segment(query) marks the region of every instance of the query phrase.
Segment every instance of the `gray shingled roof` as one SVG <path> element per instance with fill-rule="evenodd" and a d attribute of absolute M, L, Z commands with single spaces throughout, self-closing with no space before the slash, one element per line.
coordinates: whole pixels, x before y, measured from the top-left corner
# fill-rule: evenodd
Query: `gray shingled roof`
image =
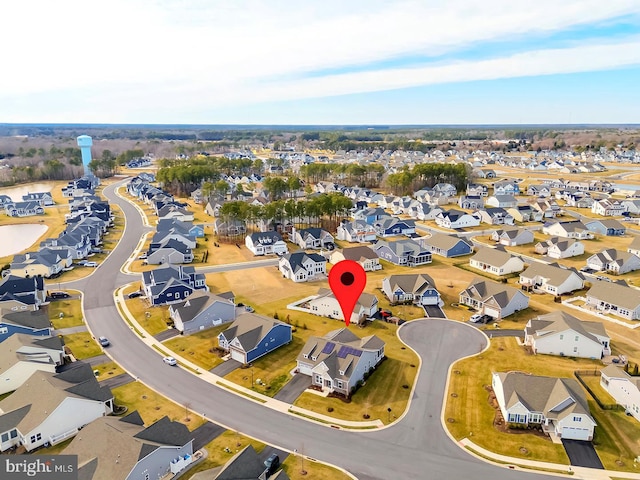
<path fill-rule="evenodd" d="M 565 312 L 559 310 L 538 317 L 529 321 L 529 325 L 526 328 L 527 334 L 541 338 L 551 333 L 556 333 L 568 330 L 571 330 L 582 335 L 599 344 L 601 343 L 595 335 L 603 337 L 608 337 L 604 325 L 600 322 L 583 321 Z"/>
<path fill-rule="evenodd" d="M 521 273 L 521 277 L 532 278 L 539 276 L 546 279 L 546 283 L 552 286 L 558 286 L 565 282 L 570 276 L 575 275 L 582 280 L 584 280 L 584 276 L 580 273 L 573 269 L 562 268 L 556 264 L 546 264 L 539 262 L 532 262 L 528 268 Z"/>
<path fill-rule="evenodd" d="M 591 288 L 586 295 L 613 305 L 631 310 L 634 310 L 640 306 L 640 290 L 635 289 L 630 287 L 612 282 L 598 281 L 593 283 Z"/>

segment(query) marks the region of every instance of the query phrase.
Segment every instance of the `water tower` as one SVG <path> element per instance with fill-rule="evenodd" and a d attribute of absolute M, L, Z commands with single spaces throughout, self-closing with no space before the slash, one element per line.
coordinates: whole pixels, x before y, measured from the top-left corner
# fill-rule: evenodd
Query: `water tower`
<path fill-rule="evenodd" d="M 91 170 L 89 166 L 92 159 L 91 155 L 92 139 L 90 136 L 85 135 L 77 136 L 77 144 L 81 150 L 82 162 L 84 167 L 84 171 L 85 175 L 91 174 Z"/>

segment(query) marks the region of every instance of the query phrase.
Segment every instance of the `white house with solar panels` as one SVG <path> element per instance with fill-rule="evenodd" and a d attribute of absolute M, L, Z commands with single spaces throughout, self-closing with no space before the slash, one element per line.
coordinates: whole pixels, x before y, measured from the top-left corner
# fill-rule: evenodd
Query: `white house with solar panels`
<path fill-rule="evenodd" d="M 297 358 L 297 373 L 310 376 L 312 385 L 320 387 L 324 390 L 349 396 L 359 381 L 364 380 L 364 375 L 377 367 L 384 357 L 385 342 L 373 335 L 360 338 L 345 327 L 328 333 L 323 337 L 310 337 Z"/>

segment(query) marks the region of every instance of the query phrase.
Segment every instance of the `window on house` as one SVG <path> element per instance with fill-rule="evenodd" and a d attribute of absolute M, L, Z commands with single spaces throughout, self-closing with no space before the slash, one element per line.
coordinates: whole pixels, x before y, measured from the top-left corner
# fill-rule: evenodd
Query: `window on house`
<path fill-rule="evenodd" d="M 578 349 L 577 347 L 574 347 L 573 350 L 574 353 L 577 353 Z"/>
<path fill-rule="evenodd" d="M 17 430 L 15 429 L 10 432 L 10 437 L 13 439 L 17 437 Z"/>
<path fill-rule="evenodd" d="M 578 341 L 579 340 L 579 336 L 576 335 L 575 337 L 575 341 Z"/>
<path fill-rule="evenodd" d="M 574 416 L 573 419 L 574 422 L 580 422 L 582 421 L 582 417 Z"/>
<path fill-rule="evenodd" d="M 7 442 L 9 439 L 9 434 L 7 433 L 3 433 L 1 437 L 1 441 L 3 442 Z"/>
<path fill-rule="evenodd" d="M 563 340 L 564 335 L 562 334 L 559 336 L 560 340 Z"/>

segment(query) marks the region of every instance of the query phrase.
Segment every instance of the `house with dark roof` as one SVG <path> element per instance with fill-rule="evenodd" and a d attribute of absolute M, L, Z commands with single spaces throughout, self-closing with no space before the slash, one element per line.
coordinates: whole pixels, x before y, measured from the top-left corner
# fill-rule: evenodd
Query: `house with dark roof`
<path fill-rule="evenodd" d="M 487 198 L 485 205 L 486 206 L 503 208 L 504 209 L 513 208 L 517 206 L 518 202 L 514 196 L 510 194 L 497 194 Z"/>
<path fill-rule="evenodd" d="M 589 257 L 586 262 L 587 267 L 597 271 L 601 271 L 617 275 L 626 273 L 640 269 L 640 258 L 634 254 L 627 251 L 618 250 L 614 248 L 605 249 Z"/>
<path fill-rule="evenodd" d="M 256 256 L 269 255 L 273 254 L 278 255 L 283 255 L 288 253 L 288 248 L 286 243 L 278 232 L 274 231 L 269 231 L 265 232 L 258 232 L 245 236 L 245 246 Z"/>
<path fill-rule="evenodd" d="M 162 478 L 175 475 L 189 467 L 194 460 L 193 449 L 194 438 L 185 425 L 179 422 L 172 421 L 166 416 L 146 427 L 138 412 L 134 411 L 123 417 L 110 416 L 97 418 L 82 429 L 81 434 L 75 437 L 62 453 L 66 455 L 76 455 L 78 459 L 78 477 L 83 480 L 119 479 L 128 480 L 136 480 L 146 478 Z"/>
<path fill-rule="evenodd" d="M 180 264 L 191 263 L 194 258 L 192 251 L 192 249 L 181 241 L 167 236 L 164 241 L 158 245 L 149 248 L 147 255 L 146 262 L 151 265 L 172 264 Z"/>
<path fill-rule="evenodd" d="M 344 316 L 339 303 L 334 294 L 330 289 L 324 288 L 320 288 L 317 294 L 303 299 L 303 300 L 287 305 L 288 309 L 309 313 L 316 315 L 344 321 Z M 368 293 L 362 293 L 355 304 L 354 309 L 350 318 L 350 322 L 354 324 L 364 324 L 366 320 L 372 318 L 378 311 L 378 300 L 376 296 Z"/>
<path fill-rule="evenodd" d="M 484 200 L 483 196 L 477 195 L 461 195 L 458 200 L 458 205 L 461 209 L 472 210 L 476 210 L 484 207 Z"/>
<path fill-rule="evenodd" d="M 390 216 L 385 212 L 384 208 L 379 207 L 375 208 L 366 207 L 355 211 L 353 215 L 354 220 L 362 220 L 371 226 L 376 221 L 382 218 Z M 389 208 L 393 208 L 390 205 Z M 391 202 L 388 204 L 391 205 Z"/>
<path fill-rule="evenodd" d="M 474 308 L 481 314 L 488 315 L 496 319 L 504 318 L 529 306 L 529 297 L 520 290 L 501 284 L 491 281 L 478 278 L 475 278 L 466 289 L 459 294 L 460 303 Z"/>
<path fill-rule="evenodd" d="M 187 232 L 185 232 L 180 229 L 173 227 L 175 228 L 170 228 L 156 231 L 151 240 L 149 250 L 154 250 L 161 247 L 163 245 L 170 239 L 176 240 L 182 243 L 191 249 L 196 248 L 197 244 L 196 237 L 191 235 Z M 165 220 L 162 222 L 168 222 L 174 220 Z"/>
<path fill-rule="evenodd" d="M 573 238 L 568 238 L 553 236 L 547 240 L 537 243 L 534 248 L 535 252 L 542 255 L 547 255 L 548 257 L 556 259 L 567 258 L 584 254 L 584 243 Z"/>
<path fill-rule="evenodd" d="M 536 376 L 518 372 L 498 372 L 492 374 L 492 386 L 503 417 L 508 424 L 526 425 L 540 425 L 545 433 L 564 439 L 591 441 L 596 423 L 591 416 L 586 396 L 580 384 L 574 379 Z"/>
<path fill-rule="evenodd" d="M 500 248 L 480 247 L 476 252 L 474 256 L 470 258 L 470 266 L 475 269 L 495 275 L 500 276 L 522 271 L 524 268 L 524 263 L 521 258 L 513 255 Z"/>
<path fill-rule="evenodd" d="M 573 221 L 557 221 L 545 223 L 542 230 L 544 234 L 566 238 L 581 240 L 594 238 L 594 234 L 579 220 Z"/>
<path fill-rule="evenodd" d="M 249 445 L 237 453 L 224 465 L 197 473 L 191 477 L 191 480 L 238 480 L 253 479 L 276 480 L 289 480 L 288 476 L 282 469 L 266 477 L 265 466 L 252 446 Z"/>
<path fill-rule="evenodd" d="M 0 311 L 0 343 L 15 334 L 23 334 L 37 337 L 44 336 L 51 336 L 52 327 L 49 316 L 45 310 L 40 309 L 33 311 L 34 310 L 18 311 L 4 310 Z"/>
<path fill-rule="evenodd" d="M 497 207 L 487 207 L 477 210 L 473 213 L 479 216 L 482 223 L 486 223 L 492 225 L 514 225 L 514 217 L 503 208 Z"/>
<path fill-rule="evenodd" d="M 620 203 L 620 201 L 607 198 L 595 201 L 594 202 L 591 207 L 591 212 L 604 216 L 618 216 L 623 214 L 626 210 L 625 206 Z"/>
<path fill-rule="evenodd" d="M 519 222 L 542 221 L 544 217 L 543 212 L 536 210 L 529 204 L 525 204 L 523 205 L 517 205 L 511 208 L 507 208 L 506 211 L 513 217 L 515 221 Z"/>
<path fill-rule="evenodd" d="M 192 212 L 183 207 L 171 204 L 166 204 L 158 210 L 157 215 L 159 220 L 164 219 L 174 219 L 179 220 L 185 222 L 193 222 L 194 216 Z"/>
<path fill-rule="evenodd" d="M 15 333 L 0 343 L 0 395 L 13 391 L 23 384 L 34 372 L 39 371 L 54 373 L 58 367 L 64 363 L 65 353 L 62 337 L 54 336 L 55 337 L 36 336 L 19 333 Z"/>
<path fill-rule="evenodd" d="M 7 273 L 11 275 L 24 278 L 41 276 L 48 278 L 60 273 L 66 268 L 72 267 L 73 259 L 70 250 L 65 248 L 59 249 L 42 248 L 38 251 L 14 255 Z"/>
<path fill-rule="evenodd" d="M 415 232 L 415 220 L 402 220 L 398 218 L 390 216 L 384 216 L 373 222 L 372 224 L 376 231 L 377 236 L 382 237 L 405 235 L 403 236 L 412 236 Z"/>
<path fill-rule="evenodd" d="M 516 246 L 531 243 L 534 241 L 534 233 L 527 229 L 516 227 L 507 227 L 505 228 L 496 230 L 492 232 L 491 237 L 492 240 L 504 246 Z"/>
<path fill-rule="evenodd" d="M 263 316 L 251 313 L 244 313 L 237 316 L 229 328 L 219 334 L 218 339 L 219 347 L 229 352 L 232 359 L 244 364 L 249 363 L 263 356 L 292 341 L 292 329 L 291 325 Z"/>
<path fill-rule="evenodd" d="M 326 265 L 327 261 L 325 257 L 315 253 L 296 252 L 281 256 L 279 260 L 278 267 L 284 278 L 287 278 L 297 283 L 300 282 L 310 281 L 326 276 Z"/>
<path fill-rule="evenodd" d="M 505 181 L 498 181 L 493 184 L 494 191 L 494 195 L 520 195 L 520 188 L 518 182 L 512 181 L 507 180 Z"/>
<path fill-rule="evenodd" d="M 0 207 L 4 207 L 4 205 L 8 204 L 13 202 L 12 198 L 9 196 L 8 195 L 0 194 Z"/>
<path fill-rule="evenodd" d="M 28 452 L 44 445 L 55 445 L 75 435 L 84 426 L 96 419 L 113 413 L 113 395 L 110 388 L 99 384 L 89 364 L 84 364 L 57 374 L 41 371 L 34 372 L 9 396 L 0 402 L 0 433 L 2 440 L 0 450 L 4 451 L 21 444 Z"/>
<path fill-rule="evenodd" d="M 539 316 L 529 320 L 524 330 L 525 338 L 524 343 L 532 349 L 533 353 L 584 358 L 599 359 L 611 353 L 610 344 L 610 338 L 601 322 L 583 321 L 565 312 L 557 310 L 548 314 Z"/>
<path fill-rule="evenodd" d="M 375 368 L 384 358 L 385 343 L 375 335 L 360 338 L 345 327 L 328 333 L 323 337 L 312 336 L 307 341 L 297 358 L 297 369 L 298 374 L 310 376 L 312 385 L 349 397 L 359 381 L 363 380 L 364 374 Z"/>
<path fill-rule="evenodd" d="M 203 290 L 208 291 L 205 275 L 197 273 L 194 267 L 180 265 L 174 268 L 170 263 L 153 270 L 142 272 L 142 288 L 152 305 L 158 305 L 176 303 L 185 299 L 196 290 Z"/>
<path fill-rule="evenodd" d="M 621 236 L 626 234 L 626 227 L 616 219 L 594 219 L 596 220 L 585 221 L 585 225 L 589 230 L 593 232 L 601 235 L 612 236 Z"/>
<path fill-rule="evenodd" d="M 382 282 L 382 291 L 388 299 L 391 304 L 408 303 L 412 303 L 420 306 L 429 305 L 442 306 L 443 302 L 432 278 L 425 274 L 400 274 L 385 277 Z"/>
<path fill-rule="evenodd" d="M 432 256 L 429 250 L 413 240 L 409 239 L 402 239 L 404 240 L 388 241 L 380 240 L 372 246 L 373 250 L 378 254 L 379 258 L 398 265 L 413 267 L 430 263 L 432 260 Z"/>
<path fill-rule="evenodd" d="M 319 228 L 296 229 L 294 226 L 290 235 L 290 241 L 296 244 L 302 249 L 313 249 L 334 248 L 334 237 L 326 230 Z"/>
<path fill-rule="evenodd" d="M 479 226 L 480 224 L 480 217 L 475 214 L 471 214 L 458 210 L 452 209 L 450 210 L 444 210 L 435 217 L 436 224 L 444 228 L 456 229 L 461 228 Z"/>
<path fill-rule="evenodd" d="M 52 250 L 63 249 L 69 250 L 73 259 L 84 259 L 89 255 L 92 245 L 89 236 L 83 234 L 79 231 L 70 230 L 69 231 L 65 231 L 55 238 L 48 238 L 40 243 L 40 248 L 48 248 Z"/>
<path fill-rule="evenodd" d="M 28 193 L 22 196 L 22 202 L 36 202 L 42 206 L 50 206 L 55 205 L 51 192 L 34 192 L 32 193 Z"/>
<path fill-rule="evenodd" d="M 4 204 L 5 212 L 8 216 L 15 217 L 22 217 L 38 215 L 44 215 L 45 212 L 43 207 L 38 202 L 31 201 L 27 202 L 15 202 Z"/>
<path fill-rule="evenodd" d="M 552 264 L 547 264 L 540 262 L 532 262 L 524 271 L 520 273 L 519 283 L 535 291 L 548 293 L 556 296 L 572 292 L 584 288 L 584 276 L 573 268 L 566 268 L 561 266 L 556 263 Z"/>
<path fill-rule="evenodd" d="M 246 233 L 246 226 L 245 222 L 241 220 L 231 219 L 224 220 L 220 218 L 216 218 L 214 222 L 214 230 L 217 235 L 225 236 L 229 236 L 242 235 Z"/>
<path fill-rule="evenodd" d="M 334 251 L 330 257 L 330 263 L 335 264 L 344 260 L 351 260 L 359 263 L 365 271 L 374 271 L 382 269 L 382 265 L 380 263 L 378 253 L 368 246 L 356 246 Z"/>
<path fill-rule="evenodd" d="M 216 295 L 204 290 L 196 290 L 182 302 L 170 305 L 169 310 L 170 319 L 173 319 L 175 328 L 183 334 L 190 334 L 229 322 L 234 320 L 236 316 L 236 308 L 233 300 Z"/>
<path fill-rule="evenodd" d="M 635 254 L 636 256 L 640 256 L 640 236 L 633 236 L 633 238 L 628 248 L 627 247 L 627 252 L 629 252 Z"/>
<path fill-rule="evenodd" d="M 24 310 L 37 310 L 46 300 L 46 294 L 44 280 L 43 276 L 25 278 L 9 274 L 3 277 L 0 283 L 0 309 L 4 309 L 13 311 Z"/>
<path fill-rule="evenodd" d="M 630 287 L 623 283 L 600 281 L 595 281 L 590 289 L 586 294 L 586 303 L 587 307 L 592 308 L 601 313 L 610 314 L 624 318 L 628 320 L 640 320 L 640 290 Z"/>

